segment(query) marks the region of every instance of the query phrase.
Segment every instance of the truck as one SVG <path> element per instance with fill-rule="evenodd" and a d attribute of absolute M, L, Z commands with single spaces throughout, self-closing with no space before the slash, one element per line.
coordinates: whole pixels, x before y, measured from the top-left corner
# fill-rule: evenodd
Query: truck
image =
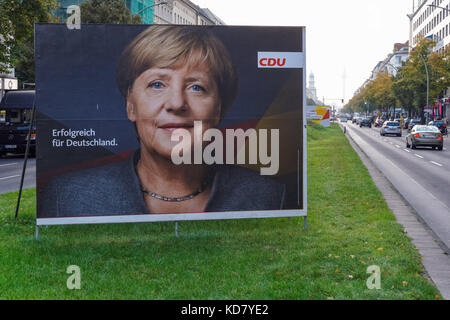
<path fill-rule="evenodd" d="M 32 120 L 33 108 L 35 97 L 35 90 L 9 90 L 11 91 L 6 91 L 0 103 L 0 157 L 9 153 L 14 154 L 23 154 L 25 153 Z M 31 131 L 30 148 L 30 155 L 36 155 L 36 125 L 34 124 Z"/>

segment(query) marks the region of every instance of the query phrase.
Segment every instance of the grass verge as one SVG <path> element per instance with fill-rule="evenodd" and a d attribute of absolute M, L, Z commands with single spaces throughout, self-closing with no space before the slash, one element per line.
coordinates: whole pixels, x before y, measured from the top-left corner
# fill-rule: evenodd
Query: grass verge
<path fill-rule="evenodd" d="M 393 216 L 360 160 L 338 127 L 325 128 L 314 125 L 308 128 L 308 181 L 309 203 L 308 231 L 303 231 L 303 218 L 223 221 L 187 222 L 180 223 L 179 238 L 174 237 L 174 223 L 41 227 L 40 240 L 34 241 L 34 190 L 26 190 L 23 195 L 22 207 L 17 223 L 13 219 L 17 193 L 0 195 L 0 299 L 441 299 L 438 290 L 422 276 L 423 271 L 418 253 Z M 71 265 L 78 265 L 81 269 L 81 290 L 68 290 L 66 268 Z M 369 276 L 366 272 L 370 265 L 379 265 L 381 272 L 381 290 L 369 290 L 365 284 Z"/>

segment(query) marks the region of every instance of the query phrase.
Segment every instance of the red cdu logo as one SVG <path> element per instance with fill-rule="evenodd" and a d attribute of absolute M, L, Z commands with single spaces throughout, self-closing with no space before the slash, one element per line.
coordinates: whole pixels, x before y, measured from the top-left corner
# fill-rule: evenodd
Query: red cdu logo
<path fill-rule="evenodd" d="M 263 58 L 259 60 L 259 63 L 260 67 L 274 67 L 276 66 L 281 67 L 285 66 L 286 62 L 286 58 L 277 58 L 279 59 L 271 58 Z"/>
<path fill-rule="evenodd" d="M 305 57 L 303 52 L 258 52 L 258 68 L 303 68 L 305 64 Z"/>

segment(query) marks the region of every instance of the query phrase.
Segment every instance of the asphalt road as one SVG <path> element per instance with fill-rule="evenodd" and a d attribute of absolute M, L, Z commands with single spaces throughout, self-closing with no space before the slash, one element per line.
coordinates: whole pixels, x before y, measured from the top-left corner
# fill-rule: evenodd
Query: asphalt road
<path fill-rule="evenodd" d="M 0 157 L 0 194 L 2 194 L 19 190 L 21 177 L 22 173 L 24 160 L 22 155 L 8 155 L 5 157 Z M 36 164 L 35 158 L 29 158 L 27 162 L 27 166 L 25 174 L 24 185 L 24 189 L 30 188 L 34 188 L 36 185 L 36 181 L 35 177 L 36 173 Z"/>
<path fill-rule="evenodd" d="M 348 121 L 345 125 L 351 136 L 356 138 L 359 145 L 385 175 L 416 211 L 447 246 L 450 247 L 450 137 L 444 137 L 444 150 L 440 151 L 427 148 L 410 149 L 406 148 L 406 140 L 407 130 L 403 131 L 403 137 L 389 136 L 381 136 L 378 128 L 360 127 Z"/>

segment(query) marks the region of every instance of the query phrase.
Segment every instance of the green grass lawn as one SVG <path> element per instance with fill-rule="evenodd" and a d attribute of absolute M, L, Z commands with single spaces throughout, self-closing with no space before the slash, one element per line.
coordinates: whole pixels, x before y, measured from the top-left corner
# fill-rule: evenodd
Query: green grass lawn
<path fill-rule="evenodd" d="M 174 237 L 174 223 L 166 223 L 40 227 L 40 241 L 35 241 L 34 190 L 26 190 L 23 196 L 22 208 L 16 224 L 13 219 L 17 193 L 0 195 L 0 299 L 436 299 L 441 297 L 437 289 L 424 278 L 419 254 L 394 218 L 362 163 L 338 127 L 334 125 L 330 128 L 308 127 L 308 189 L 309 195 L 308 216 L 308 231 L 303 231 L 303 218 L 196 222 L 184 222 L 179 224 L 179 238 Z M 366 288 L 367 266 L 378 265 L 381 269 L 381 290 L 370 290 Z M 70 275 L 65 272 L 69 265 L 78 265 L 81 269 L 81 290 L 68 290 L 65 283 Z"/>

